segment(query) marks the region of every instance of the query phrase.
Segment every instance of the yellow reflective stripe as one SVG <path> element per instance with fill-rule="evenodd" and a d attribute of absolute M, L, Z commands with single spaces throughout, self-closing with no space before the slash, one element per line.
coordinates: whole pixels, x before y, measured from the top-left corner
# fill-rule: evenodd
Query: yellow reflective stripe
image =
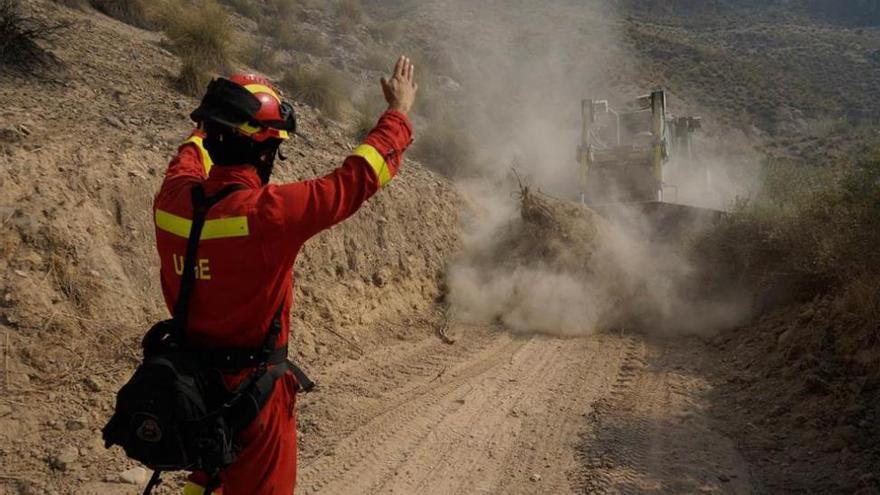
<path fill-rule="evenodd" d="M 365 159 L 373 169 L 379 181 L 381 187 L 388 183 L 392 178 L 389 168 L 384 157 L 380 154 L 376 148 L 368 144 L 360 144 L 352 153 L 353 156 L 359 156 Z"/>
<path fill-rule="evenodd" d="M 189 480 L 184 486 L 183 491 L 183 495 L 204 495 L 204 487 L 195 483 Z M 213 492 L 214 495 L 222 495 L 222 490 L 218 489 Z"/>
<path fill-rule="evenodd" d="M 205 169 L 205 173 L 209 174 L 211 169 L 213 165 L 213 162 L 208 152 L 204 147 L 203 142 L 203 138 L 197 135 L 193 135 L 185 141 L 184 144 L 191 143 L 195 145 L 199 150 L 202 160 L 203 165 Z"/>
<path fill-rule="evenodd" d="M 205 240 L 236 237 L 249 236 L 249 228 L 248 221 L 246 216 L 223 218 L 206 220 L 201 236 L 201 240 Z M 178 216 L 162 210 L 157 209 L 155 215 L 155 222 L 157 227 L 165 231 L 183 238 L 188 238 L 192 224 L 192 220 Z"/>
<path fill-rule="evenodd" d="M 257 126 L 253 126 L 247 123 L 244 123 L 240 125 L 239 124 L 238 129 L 247 135 L 251 135 L 255 134 L 263 129 Z"/>
<path fill-rule="evenodd" d="M 246 135 L 251 136 L 255 134 L 264 130 L 264 128 L 251 125 L 247 123 L 239 125 L 237 129 Z M 284 140 L 289 139 L 289 135 L 288 131 L 274 129 L 278 134 L 277 138 Z"/>
<path fill-rule="evenodd" d="M 280 103 L 281 100 L 278 94 L 271 88 L 265 85 L 259 84 L 250 84 L 243 87 L 254 94 L 257 93 L 267 93 L 274 97 Z"/>
<path fill-rule="evenodd" d="M 191 482 L 187 482 L 184 486 L 183 495 L 204 495 L 204 487 L 195 483 Z"/>

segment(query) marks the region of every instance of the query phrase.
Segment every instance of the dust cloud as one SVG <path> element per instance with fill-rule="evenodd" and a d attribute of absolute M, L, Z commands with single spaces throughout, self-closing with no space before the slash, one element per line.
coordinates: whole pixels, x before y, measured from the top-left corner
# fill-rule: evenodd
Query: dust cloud
<path fill-rule="evenodd" d="M 726 295 L 723 300 L 701 301 L 696 283 L 698 270 L 684 255 L 677 241 L 674 246 L 652 241 L 652 224 L 640 211 L 625 212 L 625 222 L 613 224 L 573 202 L 578 198 L 576 151 L 580 133 L 581 99 L 591 98 L 622 101 L 654 89 L 650 80 L 639 75 L 639 64 L 621 37 L 622 25 L 614 4 L 598 0 L 536 2 L 491 0 L 484 2 L 448 1 L 432 12 L 432 22 L 445 36 L 446 56 L 453 59 L 464 105 L 455 119 L 478 144 L 476 162 L 457 170 L 457 184 L 469 207 L 464 214 L 465 250 L 448 266 L 448 300 L 457 320 L 481 323 L 499 323 L 517 332 L 536 332 L 567 336 L 587 334 L 603 328 L 636 328 L 665 333 L 702 333 L 737 323 L 748 311 L 748 296 Z M 699 163 L 679 163 L 672 171 L 679 183 L 676 193 L 680 202 L 719 208 L 746 189 L 725 179 L 726 163 L 720 158 L 695 174 Z M 512 166 L 529 186 L 511 179 Z"/>

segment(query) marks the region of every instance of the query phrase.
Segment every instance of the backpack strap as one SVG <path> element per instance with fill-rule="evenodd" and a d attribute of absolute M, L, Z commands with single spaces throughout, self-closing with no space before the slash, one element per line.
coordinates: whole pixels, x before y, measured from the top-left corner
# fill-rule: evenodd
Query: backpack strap
<path fill-rule="evenodd" d="M 178 296 L 173 311 L 173 319 L 179 342 L 184 342 L 188 321 L 190 301 L 195 282 L 195 266 L 198 247 L 202 231 L 205 223 L 208 210 L 213 206 L 233 192 L 243 188 L 243 185 L 234 184 L 226 186 L 213 196 L 206 197 L 202 184 L 197 184 L 192 187 L 191 194 L 193 209 L 193 218 L 187 244 Z"/>
<path fill-rule="evenodd" d="M 143 495 L 150 495 L 155 487 L 161 484 L 161 480 L 160 476 L 162 471 L 158 469 L 153 471 L 153 473 L 146 486 L 143 492 Z"/>
<path fill-rule="evenodd" d="M 282 319 L 284 301 L 282 301 L 275 313 L 269 327 L 266 335 L 260 349 L 260 356 L 264 365 L 268 363 L 270 357 L 276 350 L 275 345 L 282 329 Z"/>

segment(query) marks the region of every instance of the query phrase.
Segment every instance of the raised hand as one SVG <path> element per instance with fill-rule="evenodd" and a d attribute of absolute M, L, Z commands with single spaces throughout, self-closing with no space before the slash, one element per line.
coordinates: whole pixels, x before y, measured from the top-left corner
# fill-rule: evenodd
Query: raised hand
<path fill-rule="evenodd" d="M 410 60 L 404 56 L 400 56 L 395 65 L 393 74 L 390 80 L 383 77 L 381 81 L 383 92 L 390 109 L 396 110 L 402 113 L 407 114 L 410 110 L 414 101 L 416 93 L 418 89 L 418 85 L 414 80 L 414 66 Z"/>

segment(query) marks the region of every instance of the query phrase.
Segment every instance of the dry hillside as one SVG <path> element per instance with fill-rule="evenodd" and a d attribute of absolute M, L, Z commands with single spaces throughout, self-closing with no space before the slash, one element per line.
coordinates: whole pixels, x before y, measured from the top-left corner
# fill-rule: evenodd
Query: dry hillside
<path fill-rule="evenodd" d="M 143 8 L 159 2 L 96 0 L 20 1 L 25 13 L 53 29 L 34 46 L 49 50 L 39 65 L 0 74 L 0 494 L 138 494 L 145 472 L 100 442 L 99 429 L 112 410 L 113 394 L 137 364 L 139 338 L 150 323 L 167 315 L 160 296 L 150 205 L 166 163 L 192 125 L 187 116 L 197 100 L 184 92 L 211 72 L 250 66 L 277 79 L 296 101 L 303 137 L 289 144 L 275 180 L 287 181 L 321 174 L 337 166 L 381 108 L 376 81 L 393 55 L 406 48 L 415 57 L 422 83 L 412 157 L 399 177 L 350 220 L 309 242 L 297 263 L 292 355 L 316 378 L 323 390 L 298 398 L 301 458 L 298 493 L 360 493 L 880 493 L 880 357 L 877 242 L 880 231 L 880 157 L 850 154 L 876 137 L 880 39 L 875 18 L 852 18 L 858 0 L 830 13 L 828 0 L 721 2 L 631 0 L 626 2 L 409 0 L 235 0 L 161 3 L 203 7 L 223 21 L 202 41 Z M 443 177 L 504 176 L 514 162 L 553 195 L 570 185 L 581 97 L 630 97 L 658 84 L 668 88 L 675 110 L 703 112 L 711 157 L 761 168 L 760 189 L 738 199 L 712 230 L 682 240 L 690 249 L 671 258 L 647 245 L 611 244 L 616 228 L 577 204 L 491 181 L 477 200 L 500 196 L 513 213 L 495 230 L 485 228 L 495 211 L 466 194 L 480 188 Z M 726 290 L 746 297 L 722 326 L 702 300 Z M 793 162 L 792 167 L 759 166 L 752 145 Z M 462 280 L 446 264 L 465 261 L 470 292 L 451 294 Z M 217 60 L 203 60 L 185 49 L 201 43 Z M 685 277 L 684 290 L 670 299 L 670 277 Z M 473 230 L 487 242 L 479 250 L 468 244 Z"/>
<path fill-rule="evenodd" d="M 68 493 L 72 488 L 108 493 L 95 483 L 115 481 L 126 465 L 119 452 L 102 448 L 97 432 L 111 411 L 114 391 L 135 366 L 140 336 L 152 321 L 166 316 L 159 289 L 150 205 L 172 151 L 191 129 L 187 115 L 197 101 L 179 94 L 172 83 L 179 61 L 162 46 L 162 37 L 93 13 L 82 13 L 44 0 L 27 4 L 31 14 L 72 23 L 51 46 L 62 66 L 40 79 L 11 73 L 0 74 L 0 99 L 3 103 L 0 136 L 0 274 L 0 341 L 3 345 L 0 408 L 0 493 Z M 300 361 L 320 378 L 323 365 L 359 355 L 381 341 L 422 337 L 430 332 L 445 257 L 458 246 L 454 192 L 447 181 L 409 161 L 400 176 L 351 220 L 309 242 L 296 267 L 298 304 L 293 315 L 294 350 Z M 326 172 L 338 165 L 355 143 L 336 125 L 303 106 L 297 108 L 305 139 L 288 146 L 289 162 L 279 163 L 277 180 L 292 180 Z"/>

